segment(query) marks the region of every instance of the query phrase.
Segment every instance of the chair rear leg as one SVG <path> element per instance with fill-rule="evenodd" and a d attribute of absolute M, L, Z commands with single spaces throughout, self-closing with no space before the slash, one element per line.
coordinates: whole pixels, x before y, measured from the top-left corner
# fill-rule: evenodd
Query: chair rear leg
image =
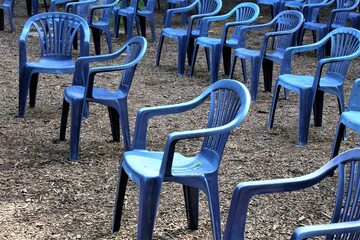
<path fill-rule="evenodd" d="M 251 72 L 250 75 L 250 90 L 251 100 L 254 102 L 256 102 L 259 85 L 260 72 L 261 68 L 260 61 L 261 59 L 258 57 L 252 57 L 250 61 L 251 66 L 250 67 Z"/>
<path fill-rule="evenodd" d="M 112 41 L 111 37 L 110 30 L 106 31 L 105 32 L 107 40 L 108 48 L 109 53 L 112 53 Z"/>
<path fill-rule="evenodd" d="M 276 84 L 276 86 L 274 90 L 274 93 L 271 106 L 269 119 L 268 124 L 268 130 L 272 129 L 273 128 L 273 124 L 276 110 L 276 108 L 278 100 L 279 94 L 281 87 L 280 85 Z"/>
<path fill-rule="evenodd" d="M 29 89 L 29 103 L 31 108 L 34 107 L 35 107 L 36 95 L 37 90 L 38 78 L 39 74 L 37 73 L 33 73 L 31 77 Z"/>
<path fill-rule="evenodd" d="M 94 44 L 95 50 L 96 55 L 100 55 L 101 53 L 100 38 L 101 30 L 97 28 L 91 28 L 92 30 Z"/>
<path fill-rule="evenodd" d="M 191 64 L 193 52 L 195 44 L 195 39 L 192 37 L 191 36 L 188 40 L 187 49 L 188 63 L 189 67 Z"/>
<path fill-rule="evenodd" d="M 156 66 L 159 66 L 160 59 L 161 55 L 162 48 L 164 37 L 161 33 L 159 40 L 158 49 L 156 59 Z"/>
<path fill-rule="evenodd" d="M 118 109 L 118 115 L 120 118 L 121 127 L 123 135 L 125 152 L 131 150 L 131 145 L 130 132 L 128 114 L 128 110 L 127 99 L 124 99 L 120 107 L 120 109 Z"/>
<path fill-rule="evenodd" d="M 63 100 L 62 113 L 61 120 L 60 131 L 60 135 L 59 139 L 60 141 L 64 141 L 65 140 L 66 130 L 68 118 L 69 109 L 70 105 L 64 98 Z"/>
<path fill-rule="evenodd" d="M 244 83 L 247 83 L 247 72 L 246 61 L 245 59 L 241 59 L 241 63 L 242 69 L 243 79 Z"/>
<path fill-rule="evenodd" d="M 231 48 L 227 46 L 223 46 L 222 52 L 223 58 L 223 64 L 225 76 L 226 74 L 227 76 L 230 74 L 231 54 Z"/>
<path fill-rule="evenodd" d="M 262 63 L 264 79 L 264 87 L 266 92 L 271 92 L 272 85 L 273 69 L 273 61 L 269 60 L 265 58 L 264 58 Z"/>
<path fill-rule="evenodd" d="M 237 58 L 237 57 L 235 54 L 232 59 L 232 62 L 229 74 L 229 78 L 231 78 L 232 80 L 233 77 L 235 66 Z"/>
<path fill-rule="evenodd" d="M 146 18 L 142 16 L 138 16 L 140 28 L 141 34 L 141 37 L 142 35 L 145 39 L 146 37 Z"/>
<path fill-rule="evenodd" d="M 113 141 L 118 142 L 120 141 L 120 124 L 119 115 L 115 108 L 109 107 L 108 107 L 109 116 Z"/>
<path fill-rule="evenodd" d="M 195 65 L 197 55 L 199 47 L 199 46 L 197 43 L 194 49 L 194 51 L 192 55 L 192 59 L 190 68 L 190 72 L 189 75 L 192 76 L 193 76 L 193 73 Z"/>
<path fill-rule="evenodd" d="M 121 223 L 122 211 L 123 211 L 125 195 L 128 180 L 128 176 L 126 172 L 124 171 L 122 167 L 120 167 L 119 175 L 118 177 L 117 190 L 115 203 L 114 210 L 112 233 L 119 231 Z"/>
<path fill-rule="evenodd" d="M 148 19 L 150 24 L 152 36 L 153 42 L 156 43 L 156 38 L 155 27 L 154 20 L 152 16 L 148 16 L 150 17 Z"/>
<path fill-rule="evenodd" d="M 218 79 L 219 70 L 220 66 L 220 62 L 221 56 L 220 57 L 221 51 L 220 46 L 218 45 L 214 46 L 213 46 L 211 55 L 211 59 L 210 76 L 210 82 L 211 84 L 217 81 Z"/>
<path fill-rule="evenodd" d="M 324 92 L 322 91 L 317 91 L 315 97 L 314 103 L 313 105 L 314 123 L 315 126 L 318 127 L 322 126 L 322 120 L 323 110 L 323 106 Z"/>
<path fill-rule="evenodd" d="M 198 225 L 199 205 L 199 189 L 195 188 L 189 186 L 183 185 L 183 189 L 185 200 L 186 214 L 187 216 L 188 228 L 192 230 L 196 230 L 198 229 Z"/>
<path fill-rule="evenodd" d="M 341 143 L 342 142 L 346 127 L 345 125 L 341 123 L 341 120 L 338 124 L 336 131 L 336 132 L 332 148 L 331 157 L 330 155 L 330 160 L 338 155 Z"/>

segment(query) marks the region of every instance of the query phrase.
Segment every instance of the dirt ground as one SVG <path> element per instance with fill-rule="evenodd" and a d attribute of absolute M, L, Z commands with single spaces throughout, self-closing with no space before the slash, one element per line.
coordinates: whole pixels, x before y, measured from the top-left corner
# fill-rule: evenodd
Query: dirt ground
<path fill-rule="evenodd" d="M 119 232 L 112 236 L 111 231 L 115 191 L 119 164 L 123 153 L 123 144 L 112 142 L 106 107 L 92 105 L 90 117 L 84 121 L 81 129 L 80 158 L 77 162 L 68 162 L 69 141 L 59 142 L 59 128 L 64 87 L 71 84 L 71 75 L 40 75 L 36 107 L 27 109 L 26 117 L 22 119 L 17 118 L 18 104 L 18 43 L 23 24 L 27 18 L 25 1 L 16 1 L 14 21 L 16 30 L 14 34 L 10 33 L 5 14 L 5 31 L 0 32 L 1 69 L 0 76 L 0 233 L 0 239 L 132 239 L 136 237 L 137 225 L 138 189 L 130 180 L 122 224 Z M 288 101 L 279 100 L 273 131 L 266 130 L 272 94 L 263 92 L 263 84 L 261 80 L 258 101 L 252 104 L 246 120 L 230 135 L 219 174 L 220 198 L 223 230 L 226 222 L 232 192 L 237 183 L 244 181 L 300 176 L 311 172 L 328 161 L 339 115 L 334 95 L 325 95 L 323 127 L 316 127 L 311 123 L 308 146 L 302 147 L 297 146 L 298 95 L 291 93 Z M 292 231 L 298 226 L 329 222 L 337 178 L 331 178 L 317 186 L 301 192 L 258 197 L 251 202 L 246 231 L 246 239 L 288 239 Z M 155 106 L 182 102 L 193 98 L 209 85 L 209 75 L 206 70 L 204 50 L 200 49 L 194 76 L 178 77 L 176 73 L 177 43 L 173 40 L 165 40 L 160 67 L 155 66 L 157 43 L 153 44 L 148 30 L 148 48 L 145 56 L 138 66 L 129 96 L 129 116 L 132 132 L 137 110 L 145 106 Z M 211 226 L 206 198 L 201 193 L 199 224 L 198 231 L 188 231 L 181 185 L 175 184 L 164 184 L 155 224 L 154 239 L 212 239 Z M 173 130 L 195 128 L 203 116 L 202 112 L 171 118 L 157 118 L 151 124 L 148 147 L 162 150 L 167 133 Z M 316 59 L 314 54 L 295 56 L 294 72 L 313 72 Z M 359 57 L 350 66 L 345 86 L 347 100 L 352 83 L 359 73 Z M 349 130 L 347 141 L 343 142 L 341 151 L 358 146 L 358 136 Z M 157 38 L 163 25 L 164 3 L 161 10 L 156 9 L 155 13 Z M 268 6 L 261 6 L 261 12 L 258 22 L 268 22 L 270 13 Z M 126 41 L 123 33 L 119 39 L 113 39 L 114 49 L 120 48 Z M 249 44 L 258 49 L 261 43 L 261 34 L 253 37 Z M 236 1 L 225 1 L 222 13 L 226 12 L 240 2 Z M 222 24 L 214 24 L 212 34 L 221 34 Z M 234 78 L 242 81 L 239 63 Z M 193 145 L 183 145 L 183 150 L 194 152 Z M 273 82 L 280 70 L 276 65 Z M 308 32 L 304 42 L 312 42 Z M 227 78 L 220 67 L 220 78 Z M 109 81 L 114 77 L 104 76 L 104 80 Z M 93 44 L 90 53 L 94 55 Z M 107 50 L 103 44 L 103 53 Z"/>

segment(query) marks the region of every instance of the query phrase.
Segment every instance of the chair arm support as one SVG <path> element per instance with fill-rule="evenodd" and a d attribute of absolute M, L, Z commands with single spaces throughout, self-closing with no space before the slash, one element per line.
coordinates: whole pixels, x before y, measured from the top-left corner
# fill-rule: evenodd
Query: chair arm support
<path fill-rule="evenodd" d="M 187 6 L 183 7 L 175 8 L 168 9 L 166 12 L 165 19 L 164 28 L 170 28 L 171 26 L 171 19 L 173 15 L 178 14 L 185 12 L 187 12 L 191 10 L 196 7 L 197 3 L 198 5 L 198 0 L 196 0 L 191 4 Z"/>
<path fill-rule="evenodd" d="M 153 117 L 165 115 L 169 115 L 173 114 L 182 113 L 193 109 L 200 105 L 207 98 L 207 94 L 203 94 L 198 97 L 190 101 L 178 104 L 164 106 L 150 107 L 141 108 L 138 112 L 136 121 L 135 126 L 133 144 L 133 149 L 146 149 L 146 136 L 148 125 L 149 119 Z"/>
<path fill-rule="evenodd" d="M 332 160 L 321 168 L 314 172 L 304 176 L 300 177 L 284 179 L 270 180 L 259 181 L 239 183 L 235 189 L 232 198 L 227 222 L 224 235 L 224 239 L 229 239 L 229 236 L 236 236 L 236 239 L 244 239 L 245 225 L 248 206 L 252 197 L 257 195 L 275 193 L 288 192 L 300 190 L 310 187 L 320 182 L 330 174 L 337 166 L 336 161 Z"/>
<path fill-rule="evenodd" d="M 117 0 L 113 2 L 114 3 L 108 4 L 98 5 L 90 6 L 90 13 L 88 18 L 88 22 L 90 25 L 94 22 L 93 21 L 94 12 L 99 9 L 113 8 L 119 1 L 120 0 Z"/>
<path fill-rule="evenodd" d="M 175 151 L 175 146 L 177 142 L 181 140 L 188 139 L 201 138 L 213 135 L 221 134 L 235 127 L 233 124 L 230 123 L 219 127 L 192 130 L 180 132 L 174 132 L 168 135 L 164 150 L 164 155 L 162 160 L 162 164 L 160 170 L 160 174 L 163 175 L 170 176 L 172 175 L 171 170 L 172 168 L 173 158 Z"/>
<path fill-rule="evenodd" d="M 335 234 L 356 233 L 360 233 L 360 222 L 359 220 L 357 221 L 353 221 L 338 223 L 336 223 L 317 225 L 300 227 L 296 229 L 293 233 L 291 237 L 291 240 L 300 240 L 314 237 L 319 236 L 327 236 Z"/>

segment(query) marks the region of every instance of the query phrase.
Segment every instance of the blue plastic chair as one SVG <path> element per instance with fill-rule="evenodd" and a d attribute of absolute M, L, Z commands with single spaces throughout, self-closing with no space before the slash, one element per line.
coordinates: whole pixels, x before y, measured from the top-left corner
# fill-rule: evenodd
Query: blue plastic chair
<path fill-rule="evenodd" d="M 272 78 L 273 66 L 273 62 L 277 63 L 281 65 L 283 61 L 283 55 L 286 48 L 295 45 L 297 32 L 303 23 L 303 15 L 301 12 L 294 10 L 285 10 L 276 15 L 270 22 L 258 25 L 245 26 L 240 29 L 239 47 L 234 50 L 230 72 L 230 78 L 233 78 L 234 71 L 237 58 L 241 58 L 241 61 L 243 69 L 243 75 L 245 83 L 247 78 L 246 73 L 246 60 L 250 60 L 250 92 L 252 101 L 256 102 L 261 68 L 261 64 L 263 68 L 265 91 L 271 92 Z M 265 33 L 262 45 L 260 50 L 257 50 L 246 48 L 247 36 L 249 31 L 257 31 L 266 29 L 274 29 L 274 31 Z M 274 40 L 274 50 L 268 52 L 268 45 L 273 45 L 268 43 L 270 38 L 273 42 Z"/>
<path fill-rule="evenodd" d="M 257 18 L 259 14 L 259 7 L 254 3 L 245 2 L 239 4 L 226 14 L 217 16 L 207 17 L 203 19 L 203 23 L 200 32 L 200 36 L 196 38 L 195 45 L 190 71 L 190 76 L 192 76 L 194 71 L 195 63 L 199 46 L 203 46 L 206 49 L 211 49 L 211 65 L 207 67 L 210 72 L 210 84 L 218 80 L 218 74 L 220 65 L 221 54 L 225 46 L 227 49 L 224 54 L 223 52 L 224 66 L 225 69 L 227 65 L 229 70 L 230 66 L 231 49 L 238 47 L 239 35 L 241 27 L 253 23 Z M 224 26 L 222 34 L 220 38 L 209 37 L 208 33 L 210 28 L 210 23 L 217 21 L 224 21 L 228 19 L 235 15 L 235 21 L 231 22 L 226 22 Z M 225 74 L 229 75 L 228 71 L 225 70 Z M 228 32 L 230 36 L 228 36 Z"/>
<path fill-rule="evenodd" d="M 30 107 L 35 107 L 36 92 L 39 73 L 51 73 L 56 74 L 69 73 L 73 73 L 75 68 L 75 64 L 73 60 L 73 53 L 72 46 L 75 36 L 79 31 L 80 37 L 80 50 L 78 54 L 81 56 L 89 56 L 89 50 L 90 33 L 88 23 L 82 18 L 76 15 L 62 12 L 51 12 L 47 13 L 40 13 L 29 18 L 24 25 L 20 38 L 19 47 L 19 117 L 24 117 L 28 92 L 29 91 Z M 28 62 L 27 43 L 30 32 L 35 33 L 39 40 L 39 61 Z"/>
<path fill-rule="evenodd" d="M 222 6 L 222 0 L 196 0 L 191 4 L 185 7 L 176 8 L 168 9 L 166 13 L 164 27 L 161 32 L 159 40 L 158 49 L 156 59 L 156 66 L 159 66 L 163 42 L 165 37 L 177 39 L 178 45 L 178 75 L 183 76 L 185 71 L 186 53 L 188 56 L 188 64 L 191 64 L 195 38 L 199 37 L 202 22 L 203 18 L 216 15 L 220 10 Z M 194 9 L 198 10 L 197 13 L 190 16 L 190 17 L 187 29 L 179 28 L 172 28 L 172 19 L 175 14 L 179 14 L 188 12 Z"/>
<path fill-rule="evenodd" d="M 175 182 L 183 185 L 188 223 L 189 228 L 195 230 L 198 226 L 198 212 L 199 190 L 203 190 L 208 198 L 214 239 L 221 239 L 221 231 L 218 183 L 218 171 L 225 145 L 230 132 L 241 123 L 247 114 L 250 104 L 250 97 L 248 91 L 244 85 L 237 81 L 227 79 L 217 81 L 205 90 L 201 95 L 189 102 L 166 106 L 143 108 L 138 113 L 135 128 L 132 150 L 124 153 L 121 163 L 118 181 L 117 194 L 114 213 L 113 232 L 119 231 L 126 188 L 129 176 L 140 188 L 139 204 L 137 239 L 152 239 L 154 225 L 161 188 L 163 182 Z M 150 151 L 146 149 L 146 138 L 149 119 L 156 116 L 181 113 L 192 110 L 201 105 L 206 106 L 208 122 L 206 128 L 172 133 L 168 135 L 163 152 Z M 185 141 L 196 138 L 203 138 L 201 150 L 196 156 L 186 157 L 176 150 L 176 143 L 181 140 Z"/>
<path fill-rule="evenodd" d="M 347 109 L 341 115 L 338 123 L 334 140 L 332 149 L 331 158 L 333 158 L 338 155 L 340 147 L 342 141 L 345 136 L 345 131 L 346 127 L 360 134 L 360 78 L 354 81 Z"/>
<path fill-rule="evenodd" d="M 127 98 L 135 72 L 137 65 L 144 55 L 147 47 L 146 39 L 140 36 L 136 36 L 127 42 L 122 48 L 115 52 L 110 54 L 104 55 L 81 57 L 77 59 L 75 72 L 73 80 L 73 85 L 66 88 L 65 90 L 63 103 L 60 133 L 60 140 L 63 141 L 65 137 L 69 106 L 71 106 L 71 118 L 70 143 L 69 160 L 78 160 L 79 143 L 81 123 L 83 116 L 85 116 L 88 104 L 91 102 L 99 103 L 108 107 L 110 121 L 113 139 L 115 141 L 120 141 L 120 121 L 122 130 L 125 150 L 130 150 L 130 136 L 128 114 Z M 95 76 L 97 73 L 111 72 L 115 71 L 122 72 L 118 89 L 115 90 L 102 88 L 94 86 Z M 88 70 L 83 67 L 93 63 L 98 63 L 117 59 L 126 53 L 125 59 L 125 63 L 111 66 L 101 66 L 93 67 Z"/>
<path fill-rule="evenodd" d="M 298 144 L 301 146 L 308 144 L 308 137 L 312 108 L 314 112 L 314 122 L 315 126 L 321 126 L 322 122 L 323 100 L 325 92 L 336 95 L 338 102 L 340 115 L 344 110 L 344 89 L 343 85 L 348 69 L 351 60 L 360 55 L 360 31 L 352 28 L 342 27 L 332 31 L 323 38 L 319 42 L 307 45 L 292 47 L 286 49 L 280 75 L 277 80 L 273 96 L 268 125 L 268 129 L 273 128 L 274 117 L 280 89 L 281 87 L 296 92 L 299 96 L 299 105 L 298 132 Z M 309 51 L 317 50 L 326 44 L 330 44 L 331 48 L 330 57 L 319 59 L 316 69 L 315 76 L 291 74 L 292 54 Z"/>
<path fill-rule="evenodd" d="M 88 22 L 89 26 L 92 31 L 93 39 L 95 48 L 95 52 L 97 55 L 101 54 L 101 46 L 100 35 L 104 32 L 106 36 L 108 48 L 109 53 L 112 53 L 112 40 L 110 31 L 110 27 L 111 21 L 113 14 L 113 10 L 116 4 L 118 4 L 119 0 L 103 0 L 97 5 L 90 6 L 89 11 Z"/>
<path fill-rule="evenodd" d="M 293 178 L 247 182 L 239 183 L 236 187 L 233 193 L 223 239 L 245 239 L 245 226 L 247 219 L 247 213 L 249 208 L 249 204 L 252 198 L 259 195 L 289 192 L 297 191 L 311 187 L 327 179 L 336 169 L 338 177 L 337 185 L 336 198 L 334 204 L 334 209 L 330 223 L 321 224 L 310 226 L 302 226 L 295 229 L 292 234 L 290 240 L 299 240 L 323 236 L 327 239 L 356 240 L 360 238 L 360 217 L 359 213 L 360 203 L 360 193 L 359 189 L 360 181 L 359 173 L 360 163 L 360 149 L 352 149 L 340 155 L 333 159 L 316 171 L 304 176 Z"/>
<path fill-rule="evenodd" d="M 3 27 L 4 21 L 4 19 L 3 12 L 6 11 L 8 16 L 9 21 L 11 29 L 11 32 L 14 32 L 15 30 L 13 22 L 13 18 L 14 4 L 14 0 L 4 0 L 2 4 L 0 4 L 0 11 L 2 11 L 2 16 L 1 14 L 2 19 L 0 19 L 0 27 L 1 29 L 0 30 L 4 30 L 4 25 Z"/>
<path fill-rule="evenodd" d="M 146 6 L 144 10 L 137 10 L 136 15 L 137 34 L 140 35 L 140 30 L 141 32 L 141 36 L 145 37 L 146 39 L 146 19 L 150 20 L 149 21 L 150 26 L 152 35 L 153 42 L 155 43 L 156 41 L 155 27 L 154 18 L 154 10 L 156 2 L 156 0 L 148 0 L 146 4 Z"/>
<path fill-rule="evenodd" d="M 131 40 L 133 32 L 133 27 L 135 22 L 136 14 L 138 7 L 138 1 L 140 0 L 130 0 L 129 6 L 127 0 L 123 0 L 125 1 L 121 1 L 121 5 L 119 7 L 115 7 L 114 10 L 114 37 L 118 39 L 118 35 L 120 23 L 120 18 L 123 17 L 125 33 L 127 37 L 127 40 Z"/>
<path fill-rule="evenodd" d="M 336 0 L 336 7 L 330 11 L 327 23 L 320 23 L 313 20 L 315 19 L 310 19 L 305 22 L 300 32 L 299 45 L 301 45 L 303 40 L 304 32 L 307 29 L 313 31 L 313 36 L 314 42 L 318 41 L 324 37 L 328 33 L 332 30 L 339 27 L 343 27 L 347 26 L 347 22 L 350 12 L 356 8 L 360 0 Z M 324 54 L 324 50 L 328 54 L 330 50 L 328 46 L 324 46 L 323 48 L 318 50 L 318 59 L 321 59 Z M 318 4 L 323 8 L 329 7 L 333 5 L 334 0 L 332 0 L 324 4 Z M 316 33 L 318 33 L 318 38 L 316 41 Z"/>

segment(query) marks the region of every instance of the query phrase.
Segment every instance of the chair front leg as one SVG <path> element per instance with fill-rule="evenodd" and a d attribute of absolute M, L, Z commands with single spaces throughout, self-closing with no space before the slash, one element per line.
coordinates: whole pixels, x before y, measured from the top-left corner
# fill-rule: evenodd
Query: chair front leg
<path fill-rule="evenodd" d="M 196 230 L 198 229 L 198 225 L 199 205 L 199 189 L 195 188 L 189 186 L 183 185 L 183 189 L 185 200 L 186 214 L 187 216 L 188 228 L 192 230 Z"/>

